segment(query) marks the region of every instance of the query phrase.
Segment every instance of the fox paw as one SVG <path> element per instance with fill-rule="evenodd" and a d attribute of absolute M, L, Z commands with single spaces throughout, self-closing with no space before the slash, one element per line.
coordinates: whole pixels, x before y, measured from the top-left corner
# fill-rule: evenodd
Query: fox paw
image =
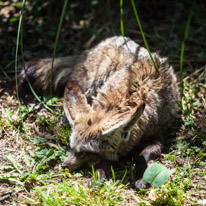
<path fill-rule="evenodd" d="M 89 182 L 88 185 L 90 188 L 93 188 L 97 190 L 101 188 L 102 187 L 103 187 L 105 179 L 103 178 L 102 178 L 98 180 L 94 180 L 94 178 L 92 177 Z"/>
<path fill-rule="evenodd" d="M 138 190 L 143 189 L 147 189 L 149 187 L 149 183 L 144 182 L 143 179 L 139 179 L 135 182 L 135 186 Z"/>

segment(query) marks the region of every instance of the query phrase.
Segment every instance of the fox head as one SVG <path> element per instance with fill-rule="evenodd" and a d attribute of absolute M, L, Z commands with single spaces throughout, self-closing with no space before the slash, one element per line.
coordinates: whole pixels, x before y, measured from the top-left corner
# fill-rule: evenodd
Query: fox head
<path fill-rule="evenodd" d="M 66 116 L 71 126 L 70 145 L 70 154 L 64 162 L 63 161 L 62 167 L 67 168 L 72 171 L 80 167 L 94 165 L 104 159 L 117 160 L 118 156 L 118 148 L 121 143 L 128 140 L 130 132 L 142 114 L 145 106 L 144 102 L 135 103 L 135 102 L 126 100 L 123 94 L 127 89 L 123 88 L 116 90 L 110 84 L 107 88 L 107 91 L 103 91 L 99 90 L 97 96 L 93 98 L 92 104 L 89 104 L 82 88 L 78 84 L 77 82 L 71 81 L 65 86 L 63 106 Z"/>

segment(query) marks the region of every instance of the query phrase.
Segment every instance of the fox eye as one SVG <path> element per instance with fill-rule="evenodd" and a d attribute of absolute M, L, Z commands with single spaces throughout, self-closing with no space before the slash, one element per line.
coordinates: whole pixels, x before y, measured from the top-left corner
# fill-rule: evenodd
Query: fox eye
<path fill-rule="evenodd" d="M 88 121 L 89 122 L 87 122 L 90 127 L 92 123 L 91 119 L 90 118 Z"/>
<path fill-rule="evenodd" d="M 77 157 L 80 158 L 84 158 L 87 154 L 87 152 L 79 152 L 78 154 L 77 152 Z"/>

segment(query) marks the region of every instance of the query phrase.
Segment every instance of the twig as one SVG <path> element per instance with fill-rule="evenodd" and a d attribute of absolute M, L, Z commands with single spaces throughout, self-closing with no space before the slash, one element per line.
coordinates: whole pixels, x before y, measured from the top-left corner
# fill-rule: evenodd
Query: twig
<path fill-rule="evenodd" d="M 96 39 L 97 35 L 95 34 L 85 43 L 84 48 L 88 49 L 94 40 Z M 104 30 L 106 25 L 102 26 L 99 30 L 98 28 L 98 33 L 100 33 Z"/>
<path fill-rule="evenodd" d="M 19 195 L 23 197 L 23 198 L 27 199 L 32 202 L 34 202 L 36 201 L 22 194 Z"/>
<path fill-rule="evenodd" d="M 37 124 L 33 123 L 32 127 L 36 133 L 40 136 L 41 136 L 41 134 L 36 126 L 36 125 Z"/>
<path fill-rule="evenodd" d="M 11 195 L 10 194 L 6 194 L 8 195 L 4 195 L 3 197 L 0 197 L 0 202 L 1 202 L 9 198 L 10 198 Z"/>
<path fill-rule="evenodd" d="M 128 29 L 128 32 L 136 34 L 141 35 L 141 32 L 133 29 Z M 153 38 L 155 37 L 144 32 L 145 37 L 152 38 Z"/>
<path fill-rule="evenodd" d="M 165 141 L 166 144 L 170 144 L 177 141 L 178 140 L 187 140 L 192 138 L 188 136 L 180 136 L 178 137 L 168 139 L 170 140 Z"/>
<path fill-rule="evenodd" d="M 191 74 L 186 77 L 180 81 L 179 80 L 178 85 L 190 78 L 201 71 L 205 69 L 206 69 L 206 66 L 204 66 L 199 69 L 195 71 Z"/>
<path fill-rule="evenodd" d="M 206 63 L 206 59 L 189 59 L 191 60 L 184 59 L 184 64 L 189 63 Z M 175 61 L 170 61 L 170 63 L 179 63 L 179 60 L 173 60 Z"/>

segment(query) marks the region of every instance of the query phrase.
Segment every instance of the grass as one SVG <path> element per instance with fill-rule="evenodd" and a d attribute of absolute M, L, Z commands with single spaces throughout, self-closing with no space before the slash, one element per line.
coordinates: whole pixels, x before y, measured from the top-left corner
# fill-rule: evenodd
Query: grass
<path fill-rule="evenodd" d="M 46 182 L 46 186 L 36 187 L 33 189 L 35 190 L 34 195 L 38 197 L 38 200 L 34 199 L 32 202 L 28 200 L 28 203 L 36 205 L 41 205 L 42 202 L 45 205 L 112 205 L 121 204 L 126 197 L 121 195 L 121 190 L 126 187 L 123 185 L 119 185 L 115 182 L 111 181 L 106 182 L 104 186 L 99 190 L 95 190 L 85 186 L 80 177 L 76 177 L 75 181 L 72 177 L 65 179 L 61 176 L 61 184 L 53 179 L 48 180 L 50 185 L 49 188 Z"/>
<path fill-rule="evenodd" d="M 181 131 L 173 135 L 174 141 L 171 140 L 169 151 L 165 151 L 162 156 L 158 161 L 170 169 L 176 168 L 176 171 L 162 187 L 158 188 L 151 187 L 144 191 L 136 191 L 133 186 L 135 181 L 132 163 L 123 163 L 118 167 L 113 170 L 106 181 L 105 185 L 98 190 L 88 187 L 88 182 L 92 174 L 92 168 L 88 168 L 83 170 L 72 172 L 62 170 L 60 165 L 64 160 L 68 154 L 68 138 L 70 134 L 69 127 L 63 128 L 60 123 L 63 116 L 63 112 L 60 98 L 44 99 L 45 104 L 54 110 L 53 114 L 41 106 L 41 104 L 33 100 L 27 105 L 25 104 L 20 105 L 14 95 L 9 93 L 10 89 L 6 87 L 6 91 L 1 95 L 0 120 L 0 129 L 1 133 L 0 144 L 0 154 L 1 158 L 0 165 L 0 188 L 2 192 L 0 198 L 0 203 L 12 205 L 18 204 L 37 205 L 200 205 L 204 203 L 206 195 L 205 191 L 206 185 L 206 149 L 206 124 L 205 120 L 206 112 L 206 84 L 205 80 L 206 74 L 205 67 L 197 63 L 183 61 L 183 56 L 181 57 L 181 45 L 186 42 L 181 41 L 175 36 L 179 31 L 183 36 L 185 27 L 184 22 L 180 25 L 177 18 L 175 19 L 168 39 L 168 35 L 161 31 L 161 26 L 156 25 L 155 29 L 150 33 L 151 28 L 144 30 L 150 46 L 159 45 L 155 48 L 160 48 L 168 53 L 172 64 L 178 63 L 178 71 L 180 71 L 179 64 L 181 58 L 183 70 L 183 80 L 179 85 L 182 95 L 180 106 L 182 111 Z M 191 29 L 190 34 L 187 39 L 184 55 L 185 60 L 196 59 L 200 56 L 204 59 L 205 53 L 200 45 L 200 41 L 192 45 L 198 33 L 203 29 L 200 25 L 200 29 Z M 124 15 L 121 9 L 121 34 L 125 35 L 128 31 L 129 25 L 133 24 L 136 25 L 136 19 L 126 22 L 126 18 L 127 12 L 133 14 L 129 12 L 124 1 Z M 82 42 L 87 38 L 82 35 L 80 40 L 71 40 L 67 46 L 69 49 L 74 48 L 80 53 Z M 86 31 L 92 31 L 91 35 L 99 41 L 99 36 L 103 38 L 104 34 L 99 35 L 98 30 L 90 25 L 86 29 Z M 142 33 L 128 33 L 143 45 L 143 42 L 141 37 Z M 115 25 L 114 13 L 110 12 L 109 21 L 111 25 Z M 200 23 L 198 14 L 194 9 L 194 19 L 196 24 Z M 6 77 L 8 71 L 7 66 L 1 66 Z M 71 37 L 78 35 L 79 30 L 75 30 Z M 92 1 L 94 5 L 91 6 L 91 10 L 95 8 L 95 1 Z M 63 26 L 65 34 L 68 27 Z M 7 188 L 11 190 L 8 197 Z M 142 26 L 147 25 L 146 19 Z M 188 53 L 187 47 L 193 52 Z M 75 11 L 70 8 L 70 14 Z M 69 47 L 76 42 L 76 46 Z M 6 65 L 14 64 L 12 61 Z M 175 18 L 179 17 L 177 12 Z M 178 76 L 181 78 L 181 71 Z M 104 30 L 108 31 L 108 27 Z M 84 30 L 80 30 L 83 34 Z M 186 28 L 189 28 L 187 23 Z M 196 70 L 196 68 L 203 68 Z"/>
<path fill-rule="evenodd" d="M 206 157 L 205 145 L 206 143 L 205 132 L 201 132 L 198 125 L 195 120 L 195 115 L 199 112 L 204 111 L 203 99 L 199 97 L 201 89 L 205 88 L 206 84 L 200 83 L 195 78 L 192 84 L 185 81 L 184 94 L 182 101 L 183 115 L 183 129 L 182 133 L 177 135 L 187 137 L 189 134 L 193 139 L 189 142 L 185 139 L 175 142 L 171 148 L 169 153 L 163 154 L 164 155 L 160 162 L 170 169 L 176 168 L 176 171 L 162 187 L 158 188 L 150 188 L 144 191 L 138 191 L 134 190 L 131 181 L 133 174 L 132 168 L 125 165 L 114 169 L 103 187 L 98 190 L 88 187 L 88 182 L 91 175 L 91 169 L 87 169 L 71 173 L 61 169 L 60 165 L 68 154 L 67 149 L 69 132 L 68 128 L 57 127 L 62 117 L 61 99 L 56 98 L 48 103 L 55 108 L 54 113 L 50 113 L 43 108 L 43 109 L 36 113 L 33 107 L 21 106 L 17 112 L 15 112 L 8 108 L 3 108 L 0 124 L 2 131 L 10 138 L 7 140 L 14 148 L 14 152 L 6 152 L 4 163 L 0 168 L 0 178 L 1 182 L 7 182 L 14 187 L 14 194 L 13 198 L 18 202 L 34 205 L 139 205 L 183 205 L 187 204 L 194 205 L 204 198 L 205 193 L 206 167 L 205 161 Z M 24 123 L 22 126 L 20 119 L 23 119 Z M 125 169 L 129 170 L 124 176 Z"/>

